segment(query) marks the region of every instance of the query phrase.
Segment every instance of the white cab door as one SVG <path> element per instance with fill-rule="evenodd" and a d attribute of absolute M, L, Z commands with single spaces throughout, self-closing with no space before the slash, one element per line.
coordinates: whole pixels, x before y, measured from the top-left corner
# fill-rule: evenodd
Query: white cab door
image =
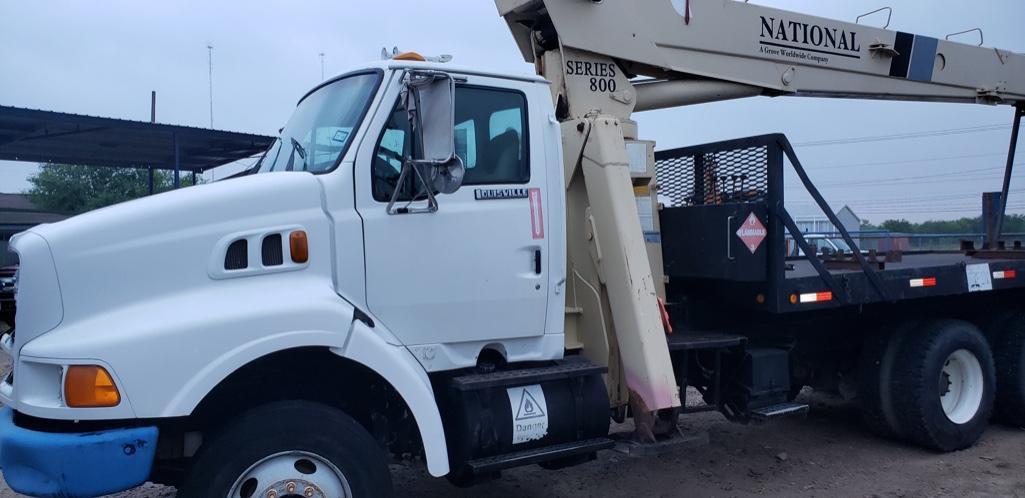
<path fill-rule="evenodd" d="M 390 88 L 391 113 L 386 100 L 376 118 L 372 129 L 383 130 L 379 137 L 368 136 L 361 145 L 356 165 L 356 203 L 364 228 L 367 304 L 372 313 L 406 345 L 470 342 L 538 336 L 544 335 L 548 291 L 548 208 L 544 139 L 541 133 L 532 136 L 530 129 L 543 130 L 545 116 L 530 104 L 531 84 L 470 75 L 456 86 L 456 150 L 468 168 L 464 184 L 455 194 L 438 196 L 439 209 L 436 213 L 389 215 L 385 209 L 401 168 L 401 158 L 409 155 L 412 146 L 405 111 L 396 107 L 398 88 Z M 409 194 L 415 185 L 405 185 L 402 193 Z"/>

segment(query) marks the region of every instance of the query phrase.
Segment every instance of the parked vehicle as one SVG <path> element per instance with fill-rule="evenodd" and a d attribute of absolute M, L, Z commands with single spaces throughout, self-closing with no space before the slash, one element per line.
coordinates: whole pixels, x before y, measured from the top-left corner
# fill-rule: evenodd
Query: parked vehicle
<path fill-rule="evenodd" d="M 15 289 L 17 266 L 0 267 L 0 323 L 6 324 L 8 328 L 13 328 L 15 323 L 16 305 L 14 293 Z M 4 328 L 1 324 L 0 328 Z"/>

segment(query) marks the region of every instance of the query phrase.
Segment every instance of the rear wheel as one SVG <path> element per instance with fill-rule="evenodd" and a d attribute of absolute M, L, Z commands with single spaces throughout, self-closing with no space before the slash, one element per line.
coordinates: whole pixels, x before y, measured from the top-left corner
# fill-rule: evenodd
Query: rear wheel
<path fill-rule="evenodd" d="M 321 404 L 302 401 L 275 402 L 244 413 L 203 445 L 178 493 L 181 498 L 201 496 L 236 498 L 293 497 L 348 498 L 392 496 L 391 481 L 385 453 L 362 426 L 341 411 Z"/>
<path fill-rule="evenodd" d="M 1003 320 L 991 333 L 992 338 L 998 388 L 996 402 L 998 418 L 1004 423 L 1019 427 L 1025 427 L 1025 313 L 1016 313 Z"/>
<path fill-rule="evenodd" d="M 895 326 L 885 327 L 871 334 L 866 340 L 860 357 L 858 391 L 857 397 L 863 420 L 871 431 L 885 438 L 899 438 L 903 435 L 893 406 L 892 383 L 894 363 L 901 344 L 908 332 L 917 326 L 917 322 L 905 321 Z"/>
<path fill-rule="evenodd" d="M 979 439 L 986 428 L 992 413 L 995 394 L 995 372 L 992 354 L 987 341 L 979 330 L 971 323 L 954 320 L 940 320 L 925 324 L 907 337 L 898 354 L 893 377 L 893 404 L 899 425 L 907 437 L 924 446 L 940 451 L 953 451 L 969 447 Z"/>

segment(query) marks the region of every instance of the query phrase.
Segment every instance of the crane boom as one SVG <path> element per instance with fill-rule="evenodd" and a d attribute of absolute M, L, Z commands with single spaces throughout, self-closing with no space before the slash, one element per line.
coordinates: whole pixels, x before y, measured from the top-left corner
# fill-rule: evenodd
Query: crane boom
<path fill-rule="evenodd" d="M 657 216 L 648 215 L 647 228 L 640 223 L 640 213 L 656 210 L 654 169 L 650 143 L 638 140 L 632 112 L 761 95 L 780 95 L 1016 105 L 1016 116 L 1025 112 L 1025 58 L 1020 54 L 800 14 L 731 0 L 495 0 L 498 11 L 504 17 L 526 61 L 552 83 L 552 97 L 562 129 L 566 190 L 568 268 L 566 336 L 568 349 L 578 349 L 595 363 L 607 365 L 609 396 L 614 406 L 630 405 L 640 438 L 651 440 L 680 405 L 679 386 L 668 351 L 659 298 L 665 295 Z"/>
<path fill-rule="evenodd" d="M 753 87 L 765 94 L 929 101 L 940 101 L 1018 105 L 1025 101 L 1025 56 L 1005 50 L 975 46 L 925 36 L 822 18 L 731 0 L 676 0 L 637 2 L 622 1 L 498 0 L 500 13 L 505 16 L 526 60 L 533 63 L 543 45 L 557 40 L 537 37 L 557 33 L 558 46 L 610 57 L 629 72 L 661 79 L 709 79 Z"/>

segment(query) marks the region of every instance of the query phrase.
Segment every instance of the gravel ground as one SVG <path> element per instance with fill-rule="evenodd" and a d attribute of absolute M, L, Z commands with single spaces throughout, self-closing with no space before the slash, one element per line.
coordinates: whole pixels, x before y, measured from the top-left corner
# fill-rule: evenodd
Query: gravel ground
<path fill-rule="evenodd" d="M 434 479 L 418 468 L 394 465 L 395 487 L 400 496 L 442 498 L 485 496 L 492 498 L 521 498 L 599 496 L 608 497 L 731 496 L 860 497 L 1011 496 L 1025 497 L 1025 430 L 993 425 L 976 447 L 965 451 L 942 455 L 876 438 L 866 433 L 859 422 L 857 410 L 849 404 L 818 396 L 805 397 L 814 406 L 807 420 L 786 420 L 765 425 L 742 426 L 726 422 L 716 413 L 684 417 L 686 430 L 708 432 L 710 444 L 678 451 L 655 458 L 631 458 L 612 451 L 603 452 L 595 462 L 555 472 L 545 471 L 535 466 L 506 471 L 500 480 L 465 490 L 452 487 L 443 479 Z M 115 496 L 119 498 L 172 498 L 173 490 L 149 486 Z M 0 484 L 0 498 L 19 496 Z"/>

